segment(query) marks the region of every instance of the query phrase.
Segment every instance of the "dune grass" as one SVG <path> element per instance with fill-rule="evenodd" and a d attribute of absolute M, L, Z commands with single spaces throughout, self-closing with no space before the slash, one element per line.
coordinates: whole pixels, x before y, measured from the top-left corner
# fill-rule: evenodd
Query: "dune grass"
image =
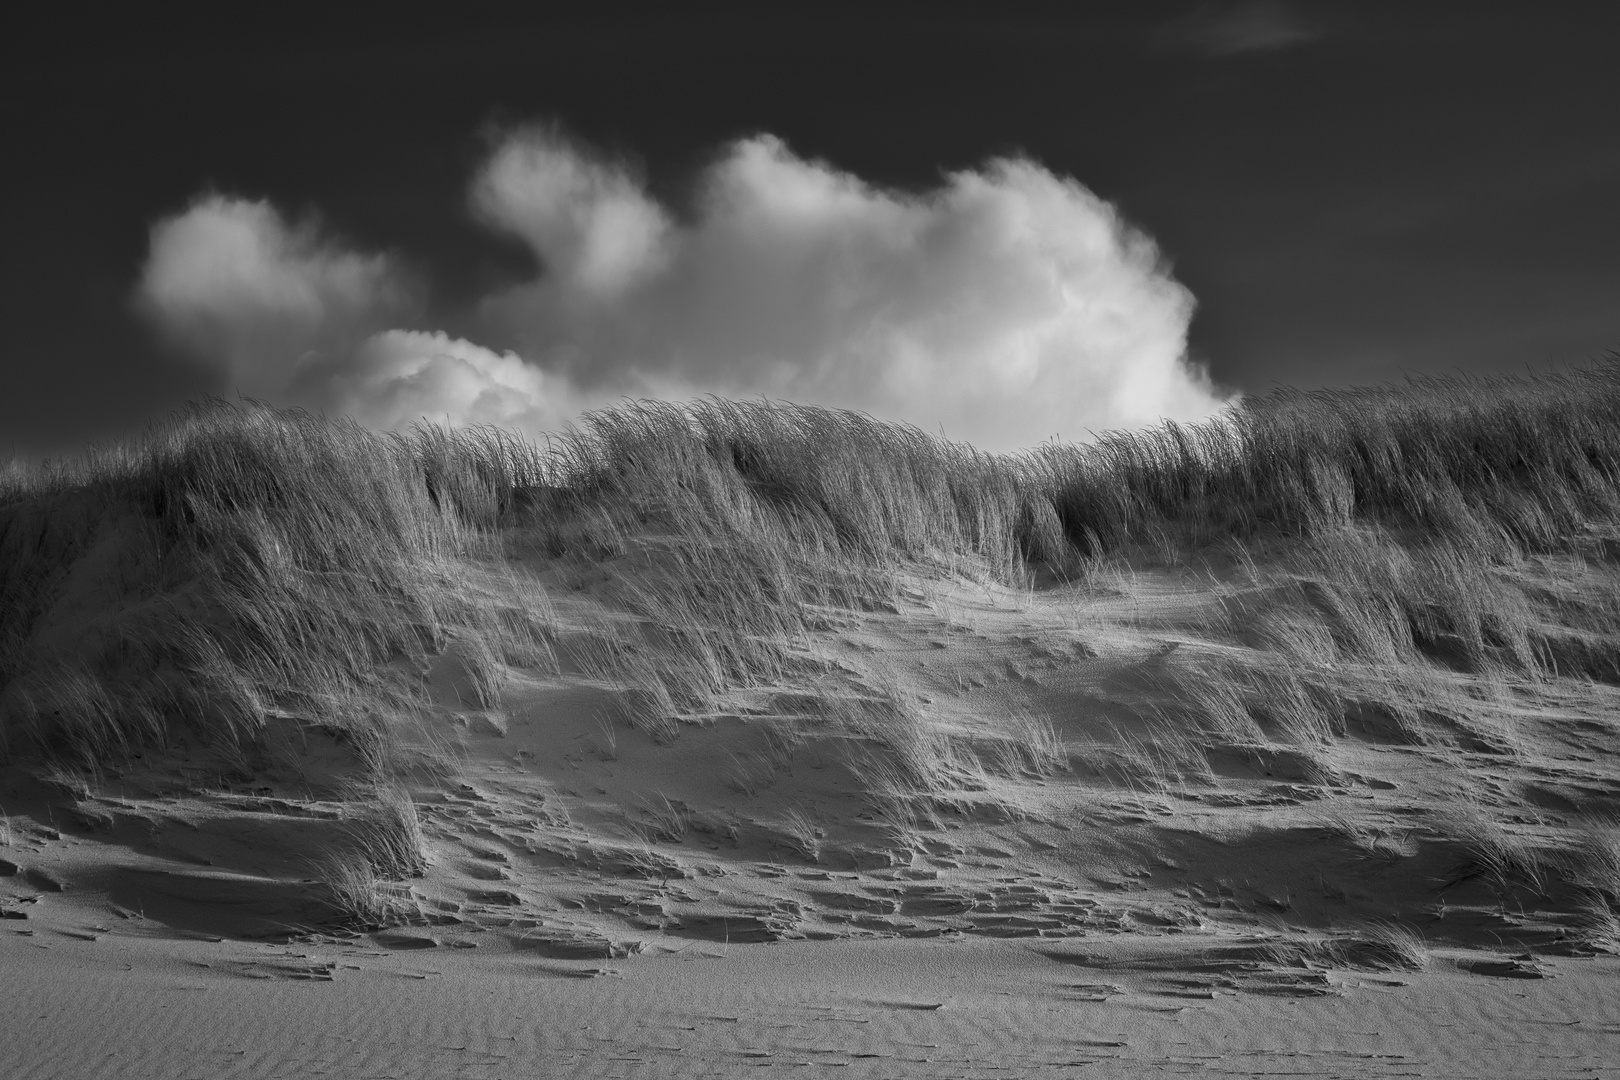
<path fill-rule="evenodd" d="M 602 634 L 591 661 L 628 684 L 624 718 L 664 740 L 731 688 L 778 684 L 815 667 L 805 646 L 828 610 L 869 608 L 890 598 L 898 571 L 921 568 L 1025 584 L 1038 572 L 1078 580 L 1127 558 L 1191 562 L 1236 545 L 1268 571 L 1227 600 L 1249 647 L 1288 662 L 1231 670 L 1195 709 L 1226 736 L 1311 742 L 1341 730 L 1345 669 L 1442 667 L 1475 672 L 1610 678 L 1620 627 L 1620 363 L 1557 375 L 1495 380 L 1426 380 L 1387 389 L 1273 393 L 1200 426 L 1172 425 L 1001 457 L 853 413 L 760 401 L 639 402 L 600 412 L 539 444 L 491 428 L 378 436 L 346 423 L 252 404 L 202 403 L 154 427 L 144 438 L 66 463 L 11 464 L 0 476 L 0 745 L 9 756 L 40 749 L 91 763 L 136 746 L 190 737 L 252 746 L 270 713 L 343 729 L 383 769 L 389 730 L 418 704 L 398 665 L 456 647 L 485 706 L 495 703 L 504 666 L 549 666 L 554 633 L 543 597 L 505 559 L 523 553 L 577 566 L 617 562 L 620 602 L 647 630 L 640 638 Z M 896 728 L 890 757 L 909 781 L 972 768 Z M 1058 762 L 1046 732 L 1032 730 L 1020 763 L 1040 773 Z M 1595 587 L 1560 588 L 1578 570 Z"/>
<path fill-rule="evenodd" d="M 499 453 L 514 444 L 488 432 L 454 436 L 426 429 L 412 438 L 381 439 L 356 427 L 303 414 L 213 402 L 192 408 L 118 453 L 105 452 L 5 491 L 0 509 L 0 745 L 15 753 L 31 746 L 90 763 L 136 746 L 187 736 L 252 746 L 272 712 L 342 729 L 375 758 L 391 714 L 411 708 L 410 686 L 387 671 L 390 661 L 436 653 L 464 640 L 473 651 L 541 662 L 548 647 L 548 630 L 517 589 L 505 603 L 480 603 L 470 564 L 494 560 L 494 531 L 522 473 L 500 470 L 523 463 Z"/>

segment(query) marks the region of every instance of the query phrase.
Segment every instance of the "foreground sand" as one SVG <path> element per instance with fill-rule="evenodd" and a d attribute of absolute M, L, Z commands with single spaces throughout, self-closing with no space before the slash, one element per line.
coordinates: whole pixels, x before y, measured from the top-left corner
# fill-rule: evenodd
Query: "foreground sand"
<path fill-rule="evenodd" d="M 9 1077 L 344 1077 L 733 1076 L 764 1068 L 836 1067 L 870 1077 L 1140 1076 L 1169 1075 L 1372 1077 L 1608 1077 L 1620 1059 L 1620 960 L 1556 959 L 1539 981 L 1484 978 L 1453 966 L 1464 954 L 1437 954 L 1426 971 L 1397 979 L 1336 972 L 1324 997 L 1280 997 L 1193 986 L 1142 968 L 1167 942 L 1134 937 L 1042 943 L 918 940 L 754 944 L 666 943 L 635 957 L 609 962 L 547 959 L 505 947 L 494 934 L 443 934 L 437 949 L 385 949 L 369 939 L 304 941 L 294 946 L 185 940 L 149 921 L 112 919 L 94 900 L 51 898 L 21 932 L 0 932 L 0 1072 Z"/>

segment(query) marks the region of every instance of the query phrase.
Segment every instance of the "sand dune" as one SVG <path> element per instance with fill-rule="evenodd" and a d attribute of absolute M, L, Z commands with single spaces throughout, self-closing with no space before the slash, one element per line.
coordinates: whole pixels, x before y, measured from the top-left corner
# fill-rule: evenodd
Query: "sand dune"
<path fill-rule="evenodd" d="M 1459 456 L 1419 495 L 1371 493 L 1356 468 L 1305 456 L 1296 495 L 1214 479 L 1297 403 L 1271 402 L 1253 429 L 1181 429 L 1063 461 L 990 458 L 858 418 L 839 419 L 854 455 L 805 465 L 781 448 L 829 413 L 743 413 L 765 436 L 653 411 L 603 416 L 595 436 L 524 456 L 492 432 L 474 447 L 434 433 L 393 445 L 285 413 L 203 414 L 139 464 L 17 482 L 0 506 L 7 571 L 0 901 L 8 1075 L 713 1075 L 810 1063 L 884 1076 L 1014 1075 L 1083 1067 L 1087 1074 L 1590 1075 L 1616 1057 L 1616 906 L 1620 904 L 1620 683 L 1615 650 L 1620 574 L 1611 378 L 1574 387 L 1536 385 L 1538 415 L 1588 422 L 1571 458 L 1507 471 L 1478 440 L 1535 395 L 1488 387 L 1429 387 L 1431 417 L 1399 420 Z M 1198 449 L 1132 466 L 1128 455 L 1179 444 Z"/>

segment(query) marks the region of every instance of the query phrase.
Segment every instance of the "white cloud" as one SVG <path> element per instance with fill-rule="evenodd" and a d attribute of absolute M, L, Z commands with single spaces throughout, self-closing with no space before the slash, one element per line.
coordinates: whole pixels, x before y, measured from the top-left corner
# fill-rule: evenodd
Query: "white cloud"
<path fill-rule="evenodd" d="M 590 154 L 545 128 L 509 134 L 473 181 L 470 199 L 481 221 L 528 244 L 543 266 L 537 279 L 489 297 L 456 319 L 482 340 L 511 346 L 502 352 L 442 333 L 402 329 L 415 293 L 406 269 L 388 256 L 357 252 L 321 234 L 311 222 L 290 225 L 267 203 L 211 196 L 153 228 L 151 254 L 136 292 L 139 305 L 175 343 L 224 364 L 238 389 L 256 396 L 348 413 L 375 427 L 404 427 L 422 417 L 553 431 L 583 409 L 627 396 L 761 395 L 867 411 L 999 450 L 1110 428 L 1210 415 L 1222 402 L 1183 355 L 1193 299 L 1167 272 L 1153 244 L 1084 187 L 1025 159 L 1003 159 L 947 175 L 932 191 L 886 191 L 824 164 L 799 158 L 777 139 L 764 135 L 732 144 L 701 177 L 690 212 L 680 216 L 656 202 L 630 170 Z"/>
<path fill-rule="evenodd" d="M 344 413 L 375 429 L 403 429 L 422 419 L 459 426 L 491 424 L 532 432 L 557 431 L 587 408 L 606 403 L 585 398 L 562 376 L 547 373 L 510 352 L 502 354 L 439 332 L 388 330 L 370 336 L 344 360 L 302 370 L 293 397 L 337 413 Z"/>
<path fill-rule="evenodd" d="M 613 292 L 581 290 L 565 269 L 488 300 L 484 315 L 526 355 L 594 389 L 646 384 L 676 397 L 692 393 L 759 394 L 868 411 L 999 449 L 1031 445 L 1051 436 L 1083 437 L 1088 430 L 1208 416 L 1221 404 L 1204 377 L 1183 361 L 1193 298 L 1165 270 L 1151 241 L 1123 224 L 1114 209 L 1078 184 L 1025 159 L 1006 159 L 950 175 L 936 189 L 918 194 L 884 191 L 826 165 L 799 158 L 772 137 L 738 141 L 706 172 L 692 219 L 676 226 L 664 213 L 643 261 L 620 264 Z M 550 222 L 594 219 L 602 190 L 631 203 L 633 178 L 536 129 L 513 134 L 474 189 L 483 215 L 530 243 L 546 266 L 570 267 L 574 242 L 553 243 Z M 553 162 L 531 186 L 511 184 L 513 158 Z M 594 177 L 589 185 L 554 183 L 555 175 Z"/>
<path fill-rule="evenodd" d="M 471 199 L 476 212 L 492 225 L 518 235 L 546 258 L 548 281 L 556 288 L 609 297 L 662 267 L 664 242 L 670 226 L 663 210 L 647 196 L 627 170 L 594 160 L 571 146 L 556 132 L 537 132 L 532 137 L 508 139 L 498 148 L 475 182 Z"/>
<path fill-rule="evenodd" d="M 222 365 L 233 389 L 251 396 L 348 415 L 375 429 L 400 429 L 424 419 L 462 425 L 490 423 L 532 431 L 556 430 L 599 400 L 585 400 L 562 375 L 550 374 L 510 353 L 499 353 L 443 333 L 388 328 L 407 311 L 413 292 L 407 271 L 387 256 L 357 252 L 322 234 L 315 222 L 289 223 L 267 202 L 209 196 L 152 228 L 150 254 L 136 290 L 136 305 L 178 346 L 202 360 Z"/>
<path fill-rule="evenodd" d="M 313 221 L 289 225 L 270 203 L 214 195 L 202 198 L 182 213 L 157 223 L 151 231 L 149 256 L 136 290 L 136 304 L 175 344 L 203 360 L 222 365 L 242 392 L 277 397 L 302 361 L 346 352 L 375 327 L 399 316 L 411 292 L 405 273 L 386 256 L 358 254 L 322 236 Z"/>

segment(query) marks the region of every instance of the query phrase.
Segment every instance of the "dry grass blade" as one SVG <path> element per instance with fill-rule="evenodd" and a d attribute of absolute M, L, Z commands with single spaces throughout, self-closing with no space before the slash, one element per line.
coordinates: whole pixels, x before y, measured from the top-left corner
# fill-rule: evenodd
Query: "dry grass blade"
<path fill-rule="evenodd" d="M 640 838 L 650 843 L 658 842 L 679 843 L 685 839 L 691 825 L 692 815 L 691 809 L 681 803 L 671 800 L 660 792 L 650 798 L 643 796 L 638 800 L 646 821 L 630 821 L 632 828 Z"/>
<path fill-rule="evenodd" d="M 818 862 L 823 832 L 801 806 L 794 805 L 786 808 L 776 819 L 775 824 L 793 852 L 808 863 Z"/>

